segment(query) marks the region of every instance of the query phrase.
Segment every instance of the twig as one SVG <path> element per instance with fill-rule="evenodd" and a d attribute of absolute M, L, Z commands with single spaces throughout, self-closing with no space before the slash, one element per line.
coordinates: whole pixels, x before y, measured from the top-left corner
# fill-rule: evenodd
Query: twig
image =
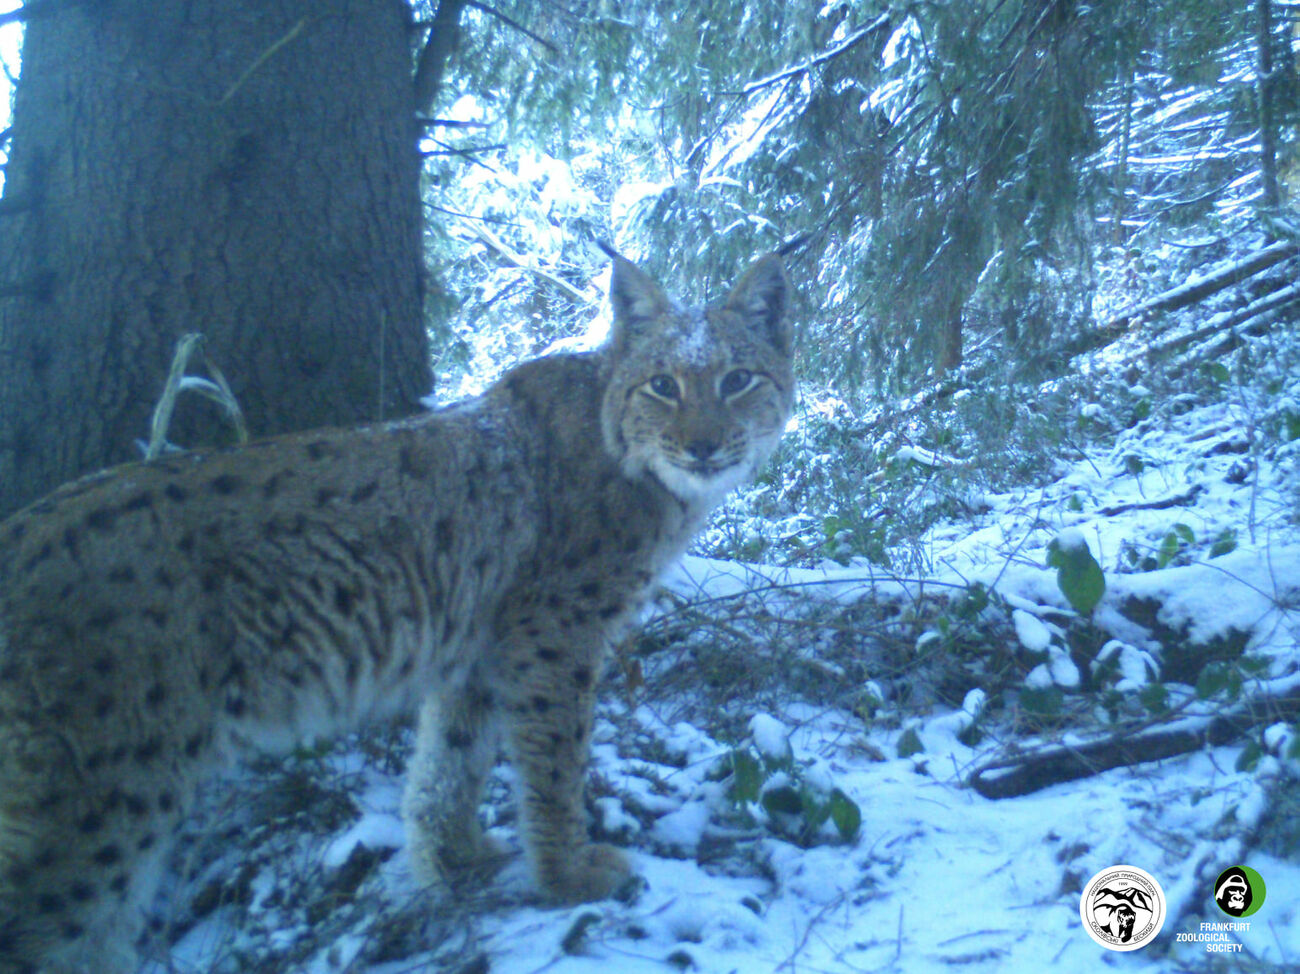
<path fill-rule="evenodd" d="M 300 34 L 308 23 L 308 18 L 302 18 L 283 35 L 265 50 L 242 72 L 240 76 L 217 102 L 217 107 L 226 104 L 258 69 L 268 61 L 276 53 Z"/>
<path fill-rule="evenodd" d="M 424 157 L 455 155 L 468 158 L 474 161 L 473 156 L 478 153 L 501 151 L 509 146 L 505 143 L 498 143 L 479 146 L 459 147 L 454 147 L 432 139 L 441 149 L 424 151 L 420 154 Z"/>
<path fill-rule="evenodd" d="M 204 339 L 202 333 L 186 333 L 178 342 L 167 381 L 152 416 L 150 438 L 145 454 L 145 460 L 151 460 L 160 455 L 163 450 L 176 399 L 181 391 L 194 391 L 218 403 L 225 411 L 235 428 L 238 443 L 247 442 L 248 436 L 242 412 L 222 373 L 204 354 L 204 364 L 212 378 L 208 380 L 186 375 L 185 371 L 193 355 L 201 350 Z"/>
<path fill-rule="evenodd" d="M 417 116 L 415 120 L 418 125 L 430 127 L 469 128 L 486 128 L 488 123 L 465 120 L 434 118 Z"/>

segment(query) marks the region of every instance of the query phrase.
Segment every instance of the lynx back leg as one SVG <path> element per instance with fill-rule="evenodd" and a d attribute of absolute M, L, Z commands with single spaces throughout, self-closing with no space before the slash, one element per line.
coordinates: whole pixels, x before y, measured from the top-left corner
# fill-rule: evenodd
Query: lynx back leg
<path fill-rule="evenodd" d="M 172 835 L 183 813 L 182 800 L 162 814 L 149 807 L 128 774 L 124 786 L 83 777 L 56 802 L 55 783 L 28 783 L 27 794 L 37 796 L 36 802 L 0 801 L 0 974 L 131 974 L 138 966 L 136 943 L 145 926 L 145 907 L 152 899 Z M 157 795 L 181 795 L 184 785 L 163 783 Z M 0 775 L 7 785 L 21 784 L 22 775 Z"/>
<path fill-rule="evenodd" d="M 415 879 L 428 886 L 452 884 L 465 869 L 490 865 L 497 852 L 482 833 L 477 814 L 485 782 L 496 760 L 499 743 L 499 723 L 494 696 L 473 677 L 467 687 L 445 694 L 436 691 L 426 701 L 420 713 L 415 750 L 408 767 L 402 807 Z"/>

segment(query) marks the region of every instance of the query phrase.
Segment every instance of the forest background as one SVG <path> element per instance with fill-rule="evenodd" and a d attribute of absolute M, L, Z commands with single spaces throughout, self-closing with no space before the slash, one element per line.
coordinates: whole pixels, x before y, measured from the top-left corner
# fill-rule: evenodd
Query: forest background
<path fill-rule="evenodd" d="M 218 365 L 252 432 L 388 418 L 475 392 L 518 359 L 600 337 L 610 243 L 687 300 L 716 297 L 755 255 L 784 247 L 795 287 L 801 403 L 773 465 L 718 513 L 640 637 L 619 648 L 603 703 L 593 828 L 646 853 L 770 884 L 741 914 L 799 916 L 794 941 L 749 941 L 748 953 L 849 970 L 936 956 L 997 970 L 1034 969 L 1054 941 L 1008 935 L 1023 913 L 987 921 L 985 952 L 964 940 L 979 911 L 965 903 L 922 951 L 899 911 L 897 940 L 828 935 L 826 918 L 843 909 L 850 929 L 926 858 L 890 852 L 880 806 L 910 811 L 921 778 L 964 812 L 917 828 L 940 848 L 986 806 L 1036 837 L 1035 793 L 1066 794 L 1066 805 L 1131 828 L 1150 807 L 1190 823 L 1137 848 L 1175 873 L 1170 917 L 1188 922 L 1207 907 L 1200 884 L 1236 857 L 1266 853 L 1277 877 L 1297 857 L 1300 556 L 1300 147 L 1300 2 L 1283 0 L 932 0 L 928 2 L 561 0 L 85 2 L 33 0 L 0 16 L 10 115 L 0 120 L 0 514 L 87 470 L 137 457 L 181 335 L 203 331 L 207 348 L 184 366 L 218 399 Z M 478 928 L 454 958 L 374 904 L 387 856 L 337 852 L 359 803 L 356 753 L 318 752 L 264 771 L 283 795 L 256 812 L 334 838 L 294 897 L 271 902 L 257 876 L 286 869 L 279 829 L 258 831 L 238 853 L 202 850 L 198 897 L 177 938 L 223 903 L 246 912 L 193 967 L 298 970 L 318 951 L 373 962 L 427 952 L 448 970 L 483 955 L 509 970 L 517 927 Z M 555 937 L 561 959 L 632 943 L 675 964 L 735 969 L 735 916 L 685 936 L 656 927 L 609 913 Z M 1089 873 L 1134 851 L 1070 829 L 1042 826 L 1056 852 L 1040 900 L 1069 904 Z M 851 877 L 830 901 L 803 890 L 784 850 L 848 846 Z M 186 448 L 234 440 L 222 408 L 182 395 L 166 438 Z M 1246 952 L 1258 970 L 1286 970 L 1300 950 L 1294 909 Z M 367 765 L 401 766 L 408 738 L 361 743 Z M 1168 945 L 1166 970 L 1205 968 Z"/>

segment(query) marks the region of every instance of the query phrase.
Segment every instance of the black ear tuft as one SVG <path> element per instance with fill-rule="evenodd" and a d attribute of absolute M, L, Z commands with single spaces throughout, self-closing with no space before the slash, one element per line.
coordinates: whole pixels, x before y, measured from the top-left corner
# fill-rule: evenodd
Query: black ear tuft
<path fill-rule="evenodd" d="M 780 351 L 789 355 L 792 344 L 792 331 L 787 320 L 791 288 L 783 263 L 777 254 L 770 254 L 755 261 L 742 276 L 727 298 L 726 307 L 744 316 L 753 328 L 761 332 Z"/>

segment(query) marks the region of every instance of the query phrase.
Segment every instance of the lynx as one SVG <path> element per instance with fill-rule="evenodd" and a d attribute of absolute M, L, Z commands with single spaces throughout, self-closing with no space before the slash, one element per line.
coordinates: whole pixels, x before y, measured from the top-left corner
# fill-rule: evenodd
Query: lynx
<path fill-rule="evenodd" d="M 603 649 L 633 618 L 664 569 L 681 554 L 717 502 L 765 461 L 787 423 L 793 398 L 788 280 L 777 255 L 757 260 L 720 304 L 683 308 L 632 263 L 615 256 L 610 289 L 613 319 L 609 340 L 597 351 L 546 356 L 510 370 L 482 396 L 403 422 L 278 437 L 227 451 L 197 452 L 113 468 L 66 486 L 0 524 L 0 973 L 101 974 L 135 970 L 139 936 L 174 831 L 193 803 L 198 786 L 250 748 L 272 752 L 417 709 L 420 721 L 403 806 L 413 871 L 425 883 L 446 888 L 485 846 L 475 813 L 501 738 L 518 772 L 521 833 L 534 880 L 545 899 L 558 903 L 600 900 L 624 887 L 631 870 L 618 850 L 589 840 L 581 796 Z"/>

